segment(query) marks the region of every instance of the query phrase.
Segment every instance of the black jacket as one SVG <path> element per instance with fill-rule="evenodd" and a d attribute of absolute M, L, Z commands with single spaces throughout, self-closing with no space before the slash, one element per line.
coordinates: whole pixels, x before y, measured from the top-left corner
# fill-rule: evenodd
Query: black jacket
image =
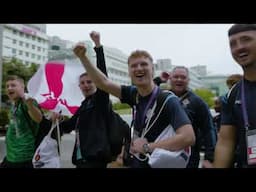
<path fill-rule="evenodd" d="M 60 126 L 63 131 L 68 133 L 78 128 L 79 132 L 80 146 L 82 157 L 87 161 L 107 162 L 111 159 L 109 142 L 108 141 L 107 132 L 106 113 L 108 112 L 109 102 L 109 94 L 99 89 L 97 89 L 96 93 L 85 99 L 75 114 L 72 118 L 68 120 L 63 122 Z M 107 75 L 103 49 L 103 47 L 95 48 L 97 60 L 97 66 L 103 73 Z M 72 159 L 72 163 L 76 165 L 76 145 L 75 143 Z"/>
<path fill-rule="evenodd" d="M 195 94 L 192 91 L 188 90 L 180 98 L 182 106 L 183 104 L 184 109 L 186 112 L 192 123 L 193 129 L 196 137 L 196 141 L 195 145 L 192 146 L 192 150 L 190 160 L 187 167 L 192 168 L 198 168 L 200 159 L 200 151 L 203 145 L 205 148 L 205 159 L 210 160 L 208 161 L 213 161 L 214 152 L 217 139 L 217 131 L 213 123 L 213 121 L 209 108 L 205 102 L 199 97 Z M 154 81 L 156 85 L 161 85 L 162 81 L 160 77 L 155 77 Z"/>

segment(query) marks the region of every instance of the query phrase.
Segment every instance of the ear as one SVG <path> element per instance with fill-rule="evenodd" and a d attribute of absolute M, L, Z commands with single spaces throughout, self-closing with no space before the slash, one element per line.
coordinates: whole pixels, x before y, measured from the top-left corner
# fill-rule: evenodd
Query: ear
<path fill-rule="evenodd" d="M 152 78 L 154 78 L 155 69 L 153 63 L 152 66 Z"/>
<path fill-rule="evenodd" d="M 128 66 L 128 76 L 131 77 L 131 71 L 129 65 Z"/>

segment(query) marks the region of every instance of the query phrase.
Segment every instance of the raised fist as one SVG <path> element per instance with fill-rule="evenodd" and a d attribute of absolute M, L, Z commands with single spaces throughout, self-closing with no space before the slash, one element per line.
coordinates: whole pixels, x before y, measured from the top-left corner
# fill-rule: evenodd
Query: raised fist
<path fill-rule="evenodd" d="M 92 31 L 90 34 L 90 36 L 92 40 L 95 44 L 96 47 L 99 47 L 100 45 L 100 33 L 96 32 L 97 31 Z"/>
<path fill-rule="evenodd" d="M 78 57 L 80 58 L 84 56 L 85 56 L 86 50 L 86 49 L 85 45 L 81 44 L 77 44 L 73 50 L 74 54 Z"/>

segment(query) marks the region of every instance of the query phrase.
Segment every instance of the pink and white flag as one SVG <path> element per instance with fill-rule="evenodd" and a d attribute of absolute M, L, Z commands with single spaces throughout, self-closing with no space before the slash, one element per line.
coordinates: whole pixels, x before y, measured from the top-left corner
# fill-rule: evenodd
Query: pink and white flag
<path fill-rule="evenodd" d="M 29 81 L 27 86 L 28 90 L 28 94 L 35 99 L 36 99 L 40 106 L 42 108 L 50 111 L 59 112 L 61 111 L 63 115 L 72 116 L 76 111 L 81 104 L 84 98 L 78 86 L 79 82 L 79 76 L 85 71 L 81 64 L 68 64 L 64 62 L 59 62 L 51 61 L 43 65 L 42 64 L 36 73 L 35 73 Z"/>

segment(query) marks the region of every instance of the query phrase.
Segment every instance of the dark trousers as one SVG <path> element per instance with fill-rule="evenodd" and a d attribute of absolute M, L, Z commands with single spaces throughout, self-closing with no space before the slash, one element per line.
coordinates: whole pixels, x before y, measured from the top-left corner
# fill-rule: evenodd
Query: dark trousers
<path fill-rule="evenodd" d="M 16 163 L 12 162 L 9 162 L 6 158 L 6 156 L 3 161 L 0 165 L 0 168 L 33 168 L 32 160 L 21 162 L 14 162 Z"/>

